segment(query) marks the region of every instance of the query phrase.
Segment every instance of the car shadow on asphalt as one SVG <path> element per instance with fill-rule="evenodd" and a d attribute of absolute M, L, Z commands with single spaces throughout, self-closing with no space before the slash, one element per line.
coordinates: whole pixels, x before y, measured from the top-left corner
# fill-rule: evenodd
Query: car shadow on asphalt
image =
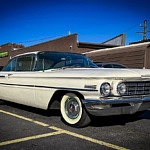
<path fill-rule="evenodd" d="M 87 126 L 99 127 L 108 126 L 121 125 L 125 125 L 126 123 L 133 122 L 144 119 L 149 119 L 150 121 L 150 110 L 148 110 L 143 113 L 144 114 L 137 116 L 139 115 L 128 115 L 112 116 L 104 116 L 106 117 L 99 116 L 101 117 L 97 116 L 92 116 L 91 119 L 91 123 Z M 16 108 L 17 109 L 29 112 L 36 114 L 37 114 L 49 117 L 52 116 L 61 116 L 60 110 L 56 109 L 46 110 L 41 109 L 28 106 L 14 103 L 12 102 L 5 101 L 1 101 L 0 105 L 5 105 Z"/>
<path fill-rule="evenodd" d="M 125 123 L 133 122 L 144 119 L 149 119 L 150 121 L 150 110 L 146 110 L 148 111 L 143 112 L 143 114 L 137 115 L 138 114 L 126 115 L 113 116 L 97 117 L 93 116 L 92 118 L 92 122 L 91 120 L 90 126 L 96 127 L 109 126 L 119 125 L 123 125 L 123 126 L 127 124 Z"/>
<path fill-rule="evenodd" d="M 22 110 L 36 114 L 37 114 L 49 117 L 50 116 L 60 116 L 61 114 L 59 110 L 57 109 L 46 110 L 37 108 L 24 105 L 11 102 L 6 101 L 2 101 L 0 105 L 5 105 L 16 108 L 17 109 Z"/>

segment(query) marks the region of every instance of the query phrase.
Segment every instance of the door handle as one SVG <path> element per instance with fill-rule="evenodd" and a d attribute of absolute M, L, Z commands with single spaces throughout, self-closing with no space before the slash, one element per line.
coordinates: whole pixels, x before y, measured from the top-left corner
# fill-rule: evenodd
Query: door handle
<path fill-rule="evenodd" d="M 14 75 L 12 74 L 8 74 L 8 76 Z"/>

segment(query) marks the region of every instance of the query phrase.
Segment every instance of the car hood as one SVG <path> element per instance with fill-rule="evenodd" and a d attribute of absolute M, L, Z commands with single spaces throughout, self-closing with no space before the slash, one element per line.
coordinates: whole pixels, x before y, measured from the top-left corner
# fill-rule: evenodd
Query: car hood
<path fill-rule="evenodd" d="M 68 77 L 74 77 L 95 78 L 126 78 L 150 78 L 150 69 L 118 69 L 102 68 L 65 68 L 65 69 L 58 70 L 60 69 L 52 70 L 48 70 L 44 72 L 47 73 L 51 72 L 51 75 L 55 75 L 55 77 Z M 59 75 L 58 73 L 59 71 Z"/>

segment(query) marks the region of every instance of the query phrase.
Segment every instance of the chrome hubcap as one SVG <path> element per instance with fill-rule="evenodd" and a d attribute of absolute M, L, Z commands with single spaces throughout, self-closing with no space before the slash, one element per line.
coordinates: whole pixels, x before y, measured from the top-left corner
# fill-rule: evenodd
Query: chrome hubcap
<path fill-rule="evenodd" d="M 76 99 L 74 98 L 69 98 L 66 102 L 65 106 L 65 110 L 68 117 L 72 119 L 74 119 L 78 117 L 80 110 L 79 104 L 78 103 Z"/>

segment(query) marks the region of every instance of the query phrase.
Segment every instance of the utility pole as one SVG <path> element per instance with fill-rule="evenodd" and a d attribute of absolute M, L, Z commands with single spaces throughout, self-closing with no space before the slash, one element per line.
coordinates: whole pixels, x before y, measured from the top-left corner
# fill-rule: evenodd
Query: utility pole
<path fill-rule="evenodd" d="M 146 41 L 147 39 L 147 33 L 150 32 L 150 31 L 147 30 L 147 20 L 144 20 L 144 25 L 143 26 L 141 25 L 139 26 L 145 30 L 142 32 L 135 32 L 138 33 L 143 34 L 143 41 Z"/>

